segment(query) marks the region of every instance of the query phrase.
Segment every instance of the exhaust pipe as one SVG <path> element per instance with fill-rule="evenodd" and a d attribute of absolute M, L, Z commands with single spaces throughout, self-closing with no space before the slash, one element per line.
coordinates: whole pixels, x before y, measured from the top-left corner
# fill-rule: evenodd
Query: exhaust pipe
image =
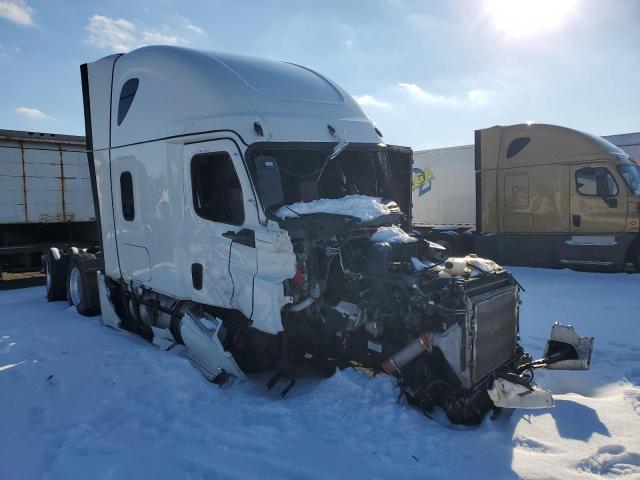
<path fill-rule="evenodd" d="M 399 374 L 401 368 L 426 351 L 431 352 L 433 347 L 434 334 L 436 337 L 437 335 L 430 332 L 425 332 L 393 355 L 382 364 L 382 367 L 385 372 L 389 374 Z"/>

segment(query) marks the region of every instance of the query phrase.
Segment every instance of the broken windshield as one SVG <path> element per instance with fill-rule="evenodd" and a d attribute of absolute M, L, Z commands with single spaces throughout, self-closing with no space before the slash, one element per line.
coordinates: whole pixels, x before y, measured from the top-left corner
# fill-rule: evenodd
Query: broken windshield
<path fill-rule="evenodd" d="M 249 162 L 255 175 L 262 202 L 271 213 L 282 206 L 324 199 L 340 199 L 351 196 L 375 197 L 379 199 L 397 200 L 390 175 L 386 150 L 376 145 L 350 145 L 332 159 L 330 157 L 334 149 L 335 144 L 281 145 L 275 146 L 262 146 L 254 151 L 253 162 Z"/>

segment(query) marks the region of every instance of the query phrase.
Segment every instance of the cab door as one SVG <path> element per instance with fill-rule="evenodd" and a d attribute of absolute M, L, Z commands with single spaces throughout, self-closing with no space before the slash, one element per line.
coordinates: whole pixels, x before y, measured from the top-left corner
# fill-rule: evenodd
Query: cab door
<path fill-rule="evenodd" d="M 256 201 L 244 165 L 241 153 L 233 141 L 225 139 L 192 144 L 184 146 L 185 210 L 185 239 L 189 270 L 185 276 L 191 279 L 191 298 L 205 304 L 240 310 L 248 319 L 253 315 L 253 287 L 257 266 L 257 258 L 255 244 L 255 231 L 259 224 L 257 216 Z"/>
<path fill-rule="evenodd" d="M 616 176 L 614 169 L 607 162 L 596 162 L 588 164 L 576 165 L 571 167 L 570 183 L 570 232 L 577 235 L 606 234 L 611 234 L 623 231 L 626 227 L 627 207 L 627 194 L 623 183 Z"/>

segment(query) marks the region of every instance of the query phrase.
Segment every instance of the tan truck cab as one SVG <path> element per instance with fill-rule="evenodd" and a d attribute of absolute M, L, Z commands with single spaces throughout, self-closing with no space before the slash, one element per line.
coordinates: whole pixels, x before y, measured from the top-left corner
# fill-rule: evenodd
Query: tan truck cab
<path fill-rule="evenodd" d="M 477 239 L 478 253 L 508 264 L 554 267 L 566 266 L 604 270 L 624 270 L 626 262 L 633 262 L 636 268 L 640 268 L 639 226 L 640 222 L 640 170 L 636 161 L 619 148 L 602 138 L 564 127 L 541 124 L 519 124 L 511 126 L 498 126 L 476 131 L 475 146 L 476 194 L 476 215 L 477 231 L 482 234 Z"/>

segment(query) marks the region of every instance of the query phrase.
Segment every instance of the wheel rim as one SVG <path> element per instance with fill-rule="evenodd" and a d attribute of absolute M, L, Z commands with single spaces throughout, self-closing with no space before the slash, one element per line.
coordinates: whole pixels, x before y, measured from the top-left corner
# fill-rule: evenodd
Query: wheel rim
<path fill-rule="evenodd" d="M 71 272 L 70 277 L 69 283 L 69 287 L 72 303 L 76 306 L 80 304 L 81 298 L 81 279 L 80 272 L 78 267 L 74 267 Z"/>
<path fill-rule="evenodd" d="M 50 270 L 48 265 L 45 265 L 45 269 L 46 285 L 47 290 L 50 290 L 51 288 L 51 279 Z"/>

